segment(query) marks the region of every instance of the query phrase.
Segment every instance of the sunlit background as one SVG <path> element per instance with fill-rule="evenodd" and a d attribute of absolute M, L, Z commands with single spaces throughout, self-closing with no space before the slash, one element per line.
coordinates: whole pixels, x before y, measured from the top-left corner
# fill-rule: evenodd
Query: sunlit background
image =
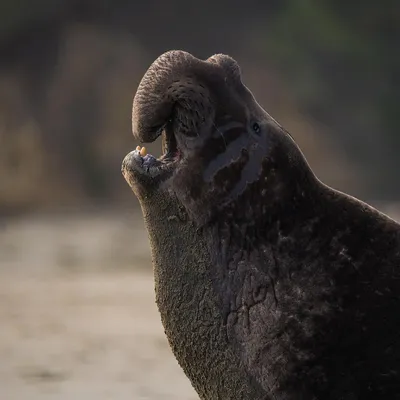
<path fill-rule="evenodd" d="M 196 3 L 182 0 L 159 1 L 89 0 L 0 0 L 0 400 L 93 399 L 196 399 L 195 394 L 169 350 L 154 302 L 150 254 L 138 203 L 119 172 L 122 159 L 136 145 L 131 134 L 131 102 L 139 81 L 152 61 L 163 52 L 172 49 L 183 49 L 203 59 L 217 53 L 228 53 L 241 64 L 244 81 L 264 107 L 293 134 L 318 176 L 332 186 L 371 203 L 398 219 L 400 152 L 399 109 L 400 101 L 400 2 L 395 0 L 352 2 L 340 0 L 205 1 Z M 152 153 L 160 152 L 160 142 L 149 146 Z"/>

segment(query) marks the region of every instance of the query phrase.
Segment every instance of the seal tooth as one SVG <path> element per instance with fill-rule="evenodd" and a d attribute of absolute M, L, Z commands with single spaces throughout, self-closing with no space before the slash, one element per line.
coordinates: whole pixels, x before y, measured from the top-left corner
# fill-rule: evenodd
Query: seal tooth
<path fill-rule="evenodd" d="M 147 151 L 145 147 L 142 147 L 140 150 L 140 154 L 143 158 L 147 153 Z"/>

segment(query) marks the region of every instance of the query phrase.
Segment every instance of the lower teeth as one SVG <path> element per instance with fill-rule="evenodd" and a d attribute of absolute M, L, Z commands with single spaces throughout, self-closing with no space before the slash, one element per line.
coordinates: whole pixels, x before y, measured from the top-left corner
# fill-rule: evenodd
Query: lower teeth
<path fill-rule="evenodd" d="M 140 154 L 143 158 L 147 153 L 147 151 L 145 147 L 142 147 L 142 149 L 139 145 L 138 147 L 137 145 L 136 150 L 139 151 Z"/>

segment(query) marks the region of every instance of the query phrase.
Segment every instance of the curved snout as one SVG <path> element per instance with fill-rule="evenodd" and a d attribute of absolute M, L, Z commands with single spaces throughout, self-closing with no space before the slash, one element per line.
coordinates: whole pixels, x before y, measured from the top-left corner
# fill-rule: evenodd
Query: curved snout
<path fill-rule="evenodd" d="M 225 80 L 240 75 L 240 71 L 236 62 L 228 56 L 217 54 L 204 61 L 199 59 L 184 51 L 170 51 L 158 57 L 148 69 L 140 83 L 133 101 L 132 120 L 133 136 L 141 142 L 152 142 L 160 135 L 167 124 L 171 124 L 172 131 L 189 136 L 196 136 L 205 121 L 214 115 L 215 101 L 213 94 L 216 84 L 223 84 Z"/>

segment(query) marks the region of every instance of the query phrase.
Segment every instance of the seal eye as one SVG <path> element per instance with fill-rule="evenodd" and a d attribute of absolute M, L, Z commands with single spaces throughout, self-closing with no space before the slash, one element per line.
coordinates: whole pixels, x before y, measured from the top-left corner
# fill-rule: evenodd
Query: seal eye
<path fill-rule="evenodd" d="M 254 123 L 252 127 L 252 128 L 255 133 L 259 134 L 261 130 L 259 125 L 258 123 Z"/>

